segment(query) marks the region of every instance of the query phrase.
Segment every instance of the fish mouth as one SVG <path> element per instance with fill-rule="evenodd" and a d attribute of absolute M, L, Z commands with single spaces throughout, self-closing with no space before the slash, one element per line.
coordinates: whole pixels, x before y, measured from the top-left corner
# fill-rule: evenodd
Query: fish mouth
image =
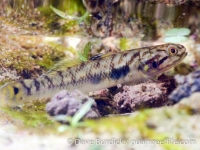
<path fill-rule="evenodd" d="M 185 52 L 185 58 L 187 56 L 188 52 Z"/>
<path fill-rule="evenodd" d="M 181 63 L 183 59 L 187 56 L 188 52 L 185 51 L 181 56 L 179 60 L 176 62 L 175 63 L 173 67 L 172 65 L 169 69 L 174 67 Z"/>
<path fill-rule="evenodd" d="M 182 55 L 179 63 L 187 56 L 188 52 L 184 52 Z"/>

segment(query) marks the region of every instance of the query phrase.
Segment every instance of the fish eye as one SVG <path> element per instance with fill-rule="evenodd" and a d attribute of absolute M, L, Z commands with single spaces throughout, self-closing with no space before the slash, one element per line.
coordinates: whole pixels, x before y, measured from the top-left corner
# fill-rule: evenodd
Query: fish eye
<path fill-rule="evenodd" d="M 168 53 L 171 55 L 175 55 L 179 52 L 178 51 L 175 47 L 170 46 L 168 49 Z"/>
<path fill-rule="evenodd" d="M 176 51 L 173 47 L 171 50 L 171 53 L 175 53 Z"/>

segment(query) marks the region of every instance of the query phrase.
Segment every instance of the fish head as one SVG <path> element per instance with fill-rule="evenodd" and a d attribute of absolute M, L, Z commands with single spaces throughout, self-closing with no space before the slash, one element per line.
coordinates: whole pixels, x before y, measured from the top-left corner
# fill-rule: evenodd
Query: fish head
<path fill-rule="evenodd" d="M 168 43 L 170 44 L 159 45 L 154 47 L 154 46 L 149 48 L 149 53 L 144 55 L 142 56 L 144 57 L 140 63 L 139 67 L 137 68 L 141 71 L 146 75 L 150 77 L 156 77 L 160 75 L 166 71 L 174 67 L 180 63 L 187 55 L 186 48 L 183 46 L 184 45 Z M 144 56 L 146 55 L 146 57 Z"/>

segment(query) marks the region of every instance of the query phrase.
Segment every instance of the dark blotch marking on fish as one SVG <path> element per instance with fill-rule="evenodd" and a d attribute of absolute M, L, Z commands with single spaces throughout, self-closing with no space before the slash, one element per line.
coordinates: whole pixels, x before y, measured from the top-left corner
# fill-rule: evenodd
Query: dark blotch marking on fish
<path fill-rule="evenodd" d="M 184 47 L 181 45 L 175 45 L 179 48 L 177 49 L 182 49 Z"/>
<path fill-rule="evenodd" d="M 89 81 L 90 79 L 91 83 L 96 84 L 100 83 L 102 78 L 101 74 L 93 74 L 95 75 L 91 75 Z"/>
<path fill-rule="evenodd" d="M 137 52 L 133 54 L 128 62 L 128 66 L 129 65 L 133 62 L 135 58 L 139 56 L 140 58 L 140 54 L 141 53 Z"/>
<path fill-rule="evenodd" d="M 152 64 L 153 68 L 155 68 L 156 70 L 157 66 L 158 66 L 156 61 L 153 61 Z"/>
<path fill-rule="evenodd" d="M 20 82 L 23 87 L 23 88 L 27 90 L 27 95 L 31 95 L 31 88 L 27 86 L 23 80 L 20 81 Z"/>
<path fill-rule="evenodd" d="M 54 87 L 54 86 L 51 79 L 47 76 L 45 75 L 43 75 L 44 77 L 48 82 L 48 87 L 49 89 L 53 87 Z"/>
<path fill-rule="evenodd" d="M 64 84 L 62 72 L 61 71 L 57 71 L 57 73 L 61 78 L 61 82 L 60 87 L 64 87 L 65 84 Z"/>
<path fill-rule="evenodd" d="M 40 89 L 40 83 L 35 79 L 33 79 L 35 87 L 36 87 L 36 91 L 39 91 Z"/>
<path fill-rule="evenodd" d="M 146 65 L 152 64 L 153 61 L 157 60 L 160 56 L 159 55 L 155 55 L 155 56 L 145 62 L 145 64 L 148 64 Z"/>
<path fill-rule="evenodd" d="M 76 84 L 80 84 L 85 82 L 87 78 L 85 77 L 80 77 L 79 80 L 76 81 Z"/>
<path fill-rule="evenodd" d="M 78 64 L 80 65 L 76 67 L 76 72 L 81 71 L 86 65 L 86 63 L 84 62 L 80 63 L 82 64 Z"/>
<path fill-rule="evenodd" d="M 166 50 L 162 49 L 156 49 L 156 51 L 161 52 L 166 52 Z"/>
<path fill-rule="evenodd" d="M 113 61 L 116 56 L 116 54 L 114 55 L 112 55 L 110 59 L 110 68 L 113 68 L 114 66 L 114 65 Z"/>
<path fill-rule="evenodd" d="M 142 56 L 143 57 L 147 54 L 149 54 L 149 51 L 147 51 L 143 53 Z"/>
<path fill-rule="evenodd" d="M 96 67 L 99 68 L 100 67 L 101 59 L 97 59 L 96 63 Z"/>
<path fill-rule="evenodd" d="M 118 65 L 119 64 L 123 61 L 124 57 L 127 55 L 127 51 L 126 53 L 124 52 L 123 54 L 122 52 L 118 61 Z"/>
<path fill-rule="evenodd" d="M 70 68 L 66 71 L 68 71 L 68 75 L 70 76 L 71 82 L 72 85 L 76 84 L 76 78 L 72 71 L 72 68 Z"/>
<path fill-rule="evenodd" d="M 110 78 L 115 79 L 113 80 L 117 80 L 126 76 L 130 71 L 130 69 L 128 65 L 123 66 L 118 68 L 113 68 L 110 73 Z"/>
<path fill-rule="evenodd" d="M 161 65 L 164 61 L 168 59 L 168 56 L 165 57 L 158 61 L 158 65 Z"/>
<path fill-rule="evenodd" d="M 19 91 L 19 89 L 18 88 L 13 86 L 13 90 L 15 95 L 17 95 Z"/>

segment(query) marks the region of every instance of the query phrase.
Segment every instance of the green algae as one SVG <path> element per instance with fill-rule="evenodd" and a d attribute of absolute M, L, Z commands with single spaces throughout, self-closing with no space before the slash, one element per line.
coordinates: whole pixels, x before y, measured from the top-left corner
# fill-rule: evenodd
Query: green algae
<path fill-rule="evenodd" d="M 53 48 L 58 50 L 61 51 L 67 51 L 74 55 L 75 57 L 76 58 L 69 57 L 71 56 L 67 57 L 66 57 L 59 61 L 50 68 L 50 71 L 64 70 L 68 67 L 72 67 L 77 65 L 84 61 L 88 61 L 91 48 L 91 44 L 89 41 L 82 50 L 78 51 L 76 50 L 72 47 L 67 47 L 69 48 L 62 46 L 62 45 L 51 42 L 52 43 L 49 43 Z"/>
<path fill-rule="evenodd" d="M 43 54 L 42 59 L 38 59 L 36 60 L 36 64 L 43 67 L 47 70 L 51 69 L 56 63 L 64 58 L 65 58 L 65 54 L 64 53 L 65 51 L 69 51 L 73 53 L 75 53 L 75 50 L 72 48 L 67 48 L 60 44 L 58 44 L 51 42 L 52 43 L 48 43 L 48 45 L 52 50 L 51 52 L 51 50 L 44 53 Z"/>
<path fill-rule="evenodd" d="M 127 50 L 127 49 L 129 45 L 128 44 L 128 40 L 125 38 L 121 38 L 120 41 L 119 45 L 121 50 L 123 50 L 121 51 Z"/>
<path fill-rule="evenodd" d="M 50 7 L 54 12 L 55 13 L 62 18 L 68 20 L 75 20 L 79 22 L 77 23 L 85 22 L 86 24 L 87 21 L 87 17 L 88 19 L 89 14 L 87 11 L 83 16 L 79 17 L 69 15 L 66 13 L 57 9 L 51 5 L 50 6 Z"/>
<path fill-rule="evenodd" d="M 15 69 L 19 75 L 23 76 L 24 72 L 26 72 L 27 76 L 37 75 L 37 71 L 46 70 L 48 70 L 54 66 L 54 64 L 61 60 L 65 57 L 65 51 L 69 50 L 70 51 L 74 53 L 76 51 L 71 49 L 73 48 L 68 48 L 61 46 L 56 46 L 58 45 L 54 44 L 45 43 L 44 41 L 41 37 L 37 36 L 34 37 L 30 36 L 20 36 L 20 38 L 12 36 L 13 37 L 8 37 L 4 40 L 0 41 L 3 47 L 0 51 L 1 56 L 0 57 L 0 66 L 4 67 L 5 68 Z M 38 46 L 37 43 L 39 43 L 43 46 Z M 6 40 L 5 44 L 2 43 Z M 6 46 L 6 43 L 10 43 L 8 44 Z M 17 45 L 18 47 L 14 46 Z"/>
<path fill-rule="evenodd" d="M 74 0 L 70 0 L 61 2 L 53 1 L 51 4 L 53 5 L 46 6 L 42 6 L 37 9 L 40 11 L 45 17 L 46 15 L 46 20 L 45 25 L 46 29 L 47 29 L 59 35 L 62 34 L 73 34 L 79 32 L 80 29 L 78 25 L 80 23 L 83 21 L 88 22 L 88 18 L 89 14 L 86 11 L 81 1 L 77 0 L 73 1 Z M 69 19 L 71 18 L 76 18 L 76 19 Z M 79 18 L 78 22 L 77 19 L 78 17 Z M 75 17 L 70 17 L 73 16 Z"/>
<path fill-rule="evenodd" d="M 141 139 L 146 140 L 152 140 L 156 142 L 164 142 L 160 145 L 166 150 L 171 149 L 177 149 L 177 150 L 181 149 L 185 149 L 184 146 L 176 144 L 170 143 L 165 143 L 165 140 L 170 137 L 170 133 L 160 133 L 155 130 L 147 125 L 147 121 L 155 115 L 156 111 L 146 109 L 148 110 L 139 111 L 136 115 L 132 116 L 122 116 L 103 118 L 102 119 L 95 121 L 86 121 L 87 127 L 88 127 L 92 128 L 93 132 L 97 134 L 109 133 L 110 134 L 117 133 L 122 137 L 131 138 L 131 131 L 134 131 L 135 129 L 140 132 Z M 182 110 L 181 113 L 177 110 L 173 110 L 176 115 L 180 115 L 187 114 L 186 110 Z M 162 118 L 162 112 L 161 114 L 157 116 Z M 164 113 L 165 113 L 165 107 L 163 112 Z M 168 113 L 170 113 L 169 110 Z"/>
<path fill-rule="evenodd" d="M 185 37 L 189 35 L 191 31 L 187 28 L 173 28 L 171 29 L 167 31 L 166 31 L 164 35 L 165 35 L 164 42 L 175 43 L 183 43 L 183 42 L 188 40 L 188 37 Z"/>
<path fill-rule="evenodd" d="M 83 50 L 81 51 L 83 52 L 79 52 L 78 50 L 79 59 L 83 61 L 88 61 L 89 57 L 89 55 L 91 48 L 91 44 L 89 41 L 85 46 Z"/>
<path fill-rule="evenodd" d="M 55 33 L 62 34 L 66 34 L 70 35 L 75 33 L 79 31 L 78 23 L 73 20 L 66 20 L 64 21 L 51 10 L 49 6 L 40 6 L 38 9 L 41 13 L 38 13 L 37 9 L 32 9 L 23 8 L 21 13 L 20 8 L 22 3 L 23 2 L 16 2 L 15 5 L 18 8 L 15 13 L 11 11 L 10 16 L 14 13 L 12 21 L 5 19 L 7 18 L 0 17 L 4 24 L 8 28 L 7 32 L 14 30 L 18 30 L 18 25 L 23 31 L 19 31 L 17 36 L 13 36 L 13 34 L 1 38 L 0 43 L 1 50 L 0 51 L 0 66 L 5 68 L 16 69 L 17 73 L 23 78 L 37 77 L 37 76 L 53 67 L 58 61 L 62 60 L 65 56 L 64 52 L 68 50 L 74 54 L 78 52 L 72 48 L 67 48 L 60 44 L 44 43 L 40 37 L 34 36 L 23 36 L 24 32 L 30 34 L 32 34 L 35 29 L 37 33 L 46 33 L 50 31 Z M 85 9 L 81 1 L 72 1 L 58 2 L 52 0 L 51 3 L 52 5 L 61 10 L 73 15 L 81 16 L 85 19 Z M 27 14 L 32 14 L 32 16 L 28 18 Z M 58 32 L 55 31 L 57 27 L 58 28 Z M 43 45 L 45 46 L 38 46 L 38 44 Z M 1 84 L 6 83 L 2 81 Z M 28 13 L 23 13 L 22 12 L 24 11 Z M 15 26 L 15 21 L 17 22 Z M 9 79 L 5 81 L 10 81 Z M 25 25 L 29 24 L 30 26 Z"/>
<path fill-rule="evenodd" d="M 50 6 L 50 7 L 54 12 L 55 13 L 61 17 L 68 20 L 79 20 L 80 18 L 79 17 L 71 16 L 64 12 L 57 9 L 51 5 Z"/>
<path fill-rule="evenodd" d="M 48 126 L 52 125 L 54 121 L 50 119 L 46 112 L 45 111 L 45 104 L 40 102 L 36 102 L 30 105 L 25 105 L 21 108 L 12 108 L 8 107 L 0 108 L 8 115 L 9 115 L 23 123 L 26 127 L 38 127 L 38 128 L 42 126 Z"/>
<path fill-rule="evenodd" d="M 43 59 L 36 62 L 37 65 L 38 63 L 38 65 L 43 67 L 47 70 L 49 70 L 52 66 L 53 68 L 54 63 L 51 59 L 51 57 L 49 56 L 43 56 Z"/>
<path fill-rule="evenodd" d="M 27 130 L 29 128 L 37 127 L 37 130 L 41 129 L 45 132 L 59 134 L 57 133 L 67 134 L 71 138 L 82 138 L 86 134 L 92 134 L 96 137 L 101 135 L 108 134 L 112 137 L 112 135 L 118 135 L 117 137 L 125 140 L 126 139 L 142 140 L 147 140 L 158 142 L 163 142 L 160 146 L 167 150 L 171 149 L 175 149 L 177 150 L 181 149 L 185 150 L 184 145 L 169 143 L 164 142 L 172 135 L 168 132 L 162 132 L 156 131 L 157 126 L 159 126 L 159 122 L 154 122 L 155 127 L 151 127 L 148 122 L 153 118 L 157 118 L 161 119 L 160 121 L 164 119 L 169 121 L 175 117 L 178 118 L 184 118 L 190 115 L 185 107 L 180 110 L 176 108 L 161 108 L 158 110 L 149 109 L 138 111 L 138 112 L 128 116 L 113 116 L 102 118 L 98 120 L 86 120 L 83 122 L 79 122 L 78 125 L 73 126 L 69 125 L 58 125 L 58 123 L 53 120 L 49 118 L 45 111 L 45 103 L 43 102 L 37 101 L 32 104 L 27 104 L 23 106 L 21 110 L 14 110 L 10 108 L 3 108 L 2 110 L 9 115 L 23 122 L 24 126 L 23 130 Z M 134 132 L 136 129 L 139 133 L 139 139 L 134 138 Z M 177 141 L 182 139 L 178 135 L 173 138 Z M 19 126 L 17 123 L 14 125 Z"/>

